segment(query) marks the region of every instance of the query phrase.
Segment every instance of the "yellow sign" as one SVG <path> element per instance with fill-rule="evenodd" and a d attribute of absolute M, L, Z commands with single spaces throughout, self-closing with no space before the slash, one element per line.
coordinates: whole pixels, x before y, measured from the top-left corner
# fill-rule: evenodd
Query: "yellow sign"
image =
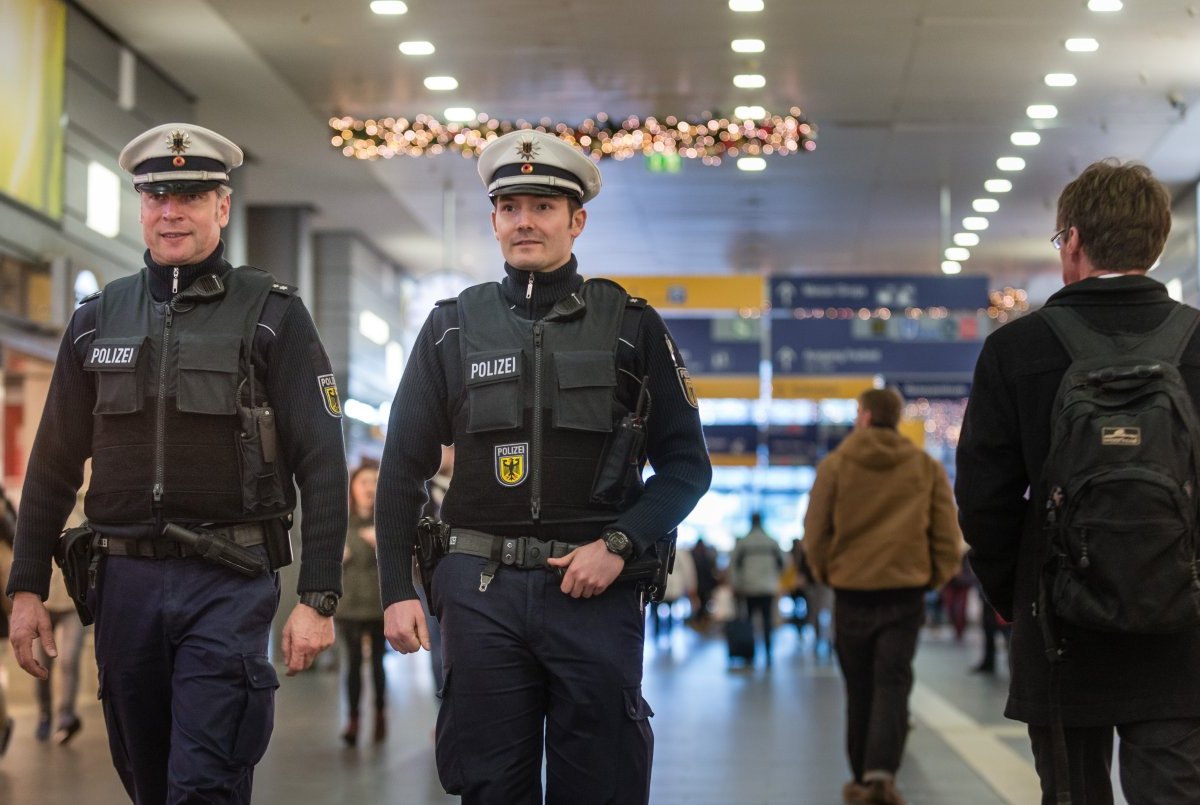
<path fill-rule="evenodd" d="M 757 455 L 754 453 L 746 454 L 710 454 L 710 463 L 714 466 L 747 466 L 752 467 L 757 465 Z"/>
<path fill-rule="evenodd" d="M 901 421 L 898 425 L 898 431 L 919 447 L 924 447 L 926 437 L 925 420 L 921 419 L 907 419 Z"/>
<path fill-rule="evenodd" d="M 651 305 L 660 310 L 703 309 L 762 309 L 766 291 L 763 278 L 759 276 L 683 276 L 615 276 L 610 278 L 621 285 L 632 296 L 645 298 Z"/>
<path fill-rule="evenodd" d="M 852 400 L 857 399 L 865 391 L 875 387 L 875 377 L 870 375 L 862 376 L 821 376 L 777 375 L 772 380 L 772 394 L 773 398 L 796 399 L 847 399 Z"/>

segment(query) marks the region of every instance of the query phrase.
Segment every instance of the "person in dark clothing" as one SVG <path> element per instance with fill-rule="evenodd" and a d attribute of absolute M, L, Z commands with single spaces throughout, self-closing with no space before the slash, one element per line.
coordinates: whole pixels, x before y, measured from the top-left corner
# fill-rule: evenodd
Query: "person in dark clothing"
<path fill-rule="evenodd" d="M 709 605 L 719 582 L 719 576 L 715 552 L 702 538 L 698 538 L 691 551 L 696 570 L 696 592 L 698 604 L 692 618 L 698 628 L 702 629 L 707 627 L 711 619 Z"/>
<path fill-rule="evenodd" d="M 600 174 L 594 163 L 562 139 L 540 132 L 518 130 L 486 146 L 478 170 L 495 206 L 491 221 L 505 261 L 503 281 L 475 286 L 435 307 L 419 334 L 394 401 L 382 462 L 376 519 L 387 638 L 404 653 L 430 648 L 424 616 L 413 587 L 410 562 L 418 517 L 445 443 L 455 445 L 455 473 L 440 514 L 450 528 L 449 550 L 433 574 L 431 607 L 442 627 L 446 682 L 437 727 L 436 759 L 442 785 L 466 804 L 542 802 L 541 761 L 545 751 L 547 803 L 648 802 L 652 747 L 649 707 L 641 695 L 645 619 L 641 584 L 616 580 L 628 561 L 648 556 L 689 512 L 708 487 L 711 475 L 693 390 L 678 351 L 658 313 L 608 280 L 581 278 L 571 247 L 588 220 L 583 205 L 600 191 Z M 642 466 L 648 458 L 655 474 L 643 483 Z"/>
<path fill-rule="evenodd" d="M 1035 614 L 1035 600 L 1048 547 L 1042 521 L 1047 492 L 1041 475 L 1050 445 L 1052 404 L 1071 358 L 1040 312 L 1007 324 L 986 339 L 977 365 L 957 453 L 957 499 L 971 563 L 989 602 L 1013 627 L 1010 651 L 1011 683 L 1005 715 L 1027 723 L 1045 803 L 1054 802 L 1057 784 L 1051 724 L 1050 665 Z M 1200 788 L 1200 693 L 1194 681 L 1200 673 L 1200 630 L 1151 635 L 1094 632 L 1060 623 L 1069 648 L 1061 664 L 1058 702 L 1065 731 L 1070 793 L 1074 803 L 1112 803 L 1110 771 L 1114 728 L 1120 736 L 1121 784 L 1129 803 L 1194 803 Z M 1053 244 L 1058 251 L 1065 287 L 1051 296 L 1045 307 L 1069 307 L 1099 332 L 1135 335 L 1154 331 L 1177 306 L 1163 285 L 1145 275 L 1161 253 L 1170 228 L 1170 197 L 1145 166 L 1104 161 L 1089 166 L 1059 196 Z M 1200 399 L 1200 332 L 1194 332 L 1183 351 L 1180 370 L 1193 404 Z"/>
<path fill-rule="evenodd" d="M 46 599 L 53 551 L 82 481 L 84 461 L 91 456 L 93 470 L 84 506 L 94 536 L 87 604 L 93 614 L 100 692 L 114 764 L 133 802 L 250 802 L 254 766 L 264 755 L 271 734 L 278 677 L 266 654 L 271 624 L 281 599 L 277 568 L 290 561 L 289 529 L 298 484 L 304 507 L 300 597 L 283 630 L 281 646 L 289 676 L 307 667 L 333 640 L 332 616 L 341 588 L 341 560 L 346 528 L 346 472 L 336 383 L 313 321 L 293 289 L 254 267 L 234 268 L 224 260 L 220 232 L 230 219 L 229 171 L 242 164 L 242 152 L 232 141 L 203 127 L 181 123 L 158 126 L 131 140 L 118 159 L 139 192 L 146 268 L 110 283 L 77 308 L 64 334 L 25 480 L 8 595 L 13 596 L 12 645 L 21 668 L 40 679 L 47 675 L 31 649 L 35 640 L 56 656 Z"/>
<path fill-rule="evenodd" d="M 378 470 L 376 463 L 362 463 L 350 476 L 350 511 L 343 567 L 344 596 L 339 604 L 336 622 L 346 650 L 347 723 L 340 736 L 347 746 L 356 746 L 360 728 L 360 703 L 362 691 L 362 666 L 364 639 L 369 642 L 371 676 L 373 685 L 375 717 L 373 739 L 377 744 L 387 738 L 387 681 L 384 663 L 385 644 L 375 545 L 374 510 Z"/>

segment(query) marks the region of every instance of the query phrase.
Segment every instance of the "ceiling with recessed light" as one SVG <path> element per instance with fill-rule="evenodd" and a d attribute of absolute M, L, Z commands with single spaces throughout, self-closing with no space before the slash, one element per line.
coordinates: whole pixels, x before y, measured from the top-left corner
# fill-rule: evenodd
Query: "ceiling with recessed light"
<path fill-rule="evenodd" d="M 1061 187 L 1091 161 L 1108 156 L 1144 161 L 1176 191 L 1200 178 L 1200 10 L 1181 0 L 1130 0 L 1116 13 L 1091 12 L 1084 0 L 765 0 L 761 13 L 734 13 L 726 0 L 688 2 L 408 0 L 405 15 L 376 16 L 364 0 L 324 3 L 289 0 L 80 0 L 80 4 L 197 97 L 197 122 L 219 129 L 246 147 L 252 158 L 245 198 L 254 203 L 308 203 L 317 210 L 319 227 L 356 228 L 416 275 L 450 267 L 478 277 L 495 276 L 500 259 L 488 225 L 489 206 L 472 161 L 455 154 L 362 162 L 345 158 L 330 143 L 332 115 L 365 118 L 436 116 L 455 106 L 503 120 L 550 118 L 573 126 L 597 115 L 700 119 L 731 116 L 737 106 L 759 105 L 770 115 L 798 106 L 819 131 L 813 152 L 766 156 L 764 171 L 740 171 L 731 159 L 716 167 L 685 158 L 678 173 L 652 173 L 643 159 L 601 162 L 605 190 L 589 206 L 588 228 L 575 246 L 585 273 L 937 274 L 957 234 L 979 235 L 962 264 L 963 274 L 991 276 L 994 284 L 1026 284 L 1059 270 L 1049 239 L 1055 227 L 1054 204 Z M 400 42 L 429 42 L 433 53 L 409 56 L 399 51 Z M 1093 52 L 1068 52 L 1066 40 L 1094 38 Z M 427 89 L 433 75 L 456 79 L 453 91 Z M 734 40 L 762 40 L 761 52 L 735 52 Z M 736 88 L 739 75 L 761 75 L 764 87 Z M 1009 179 L 1010 192 L 987 192 L 985 180 Z M 998 158 L 1023 159 L 1022 170 L 1000 171 Z"/>

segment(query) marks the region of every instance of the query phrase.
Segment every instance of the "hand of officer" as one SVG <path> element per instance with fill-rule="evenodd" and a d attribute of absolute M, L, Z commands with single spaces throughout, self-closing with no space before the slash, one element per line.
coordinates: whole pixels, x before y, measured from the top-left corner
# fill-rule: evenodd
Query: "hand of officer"
<path fill-rule="evenodd" d="M 49 615 L 40 597 L 33 592 L 17 592 L 13 598 L 10 628 L 10 639 L 16 659 L 21 668 L 31 675 L 42 680 L 48 679 L 48 671 L 35 658 L 33 647 L 34 640 L 40 639 L 44 650 L 50 658 L 58 657 Z"/>
<path fill-rule="evenodd" d="M 388 606 L 384 611 L 385 636 L 392 647 L 403 654 L 414 653 L 423 648 L 427 650 L 431 650 L 431 641 L 425 617 L 425 611 L 419 599 L 410 599 L 396 602 Z"/>
<path fill-rule="evenodd" d="M 303 670 L 307 669 L 321 652 L 333 644 L 334 638 L 333 618 L 321 615 L 313 608 L 304 604 L 296 604 L 285 625 L 282 636 L 282 650 L 287 669 L 286 675 L 290 677 Z"/>
<path fill-rule="evenodd" d="M 588 598 L 603 593 L 624 568 L 624 560 L 619 556 L 609 551 L 602 540 L 597 540 L 581 546 L 561 558 L 552 558 L 546 561 L 552 566 L 566 569 L 560 589 L 564 593 L 576 598 Z"/>

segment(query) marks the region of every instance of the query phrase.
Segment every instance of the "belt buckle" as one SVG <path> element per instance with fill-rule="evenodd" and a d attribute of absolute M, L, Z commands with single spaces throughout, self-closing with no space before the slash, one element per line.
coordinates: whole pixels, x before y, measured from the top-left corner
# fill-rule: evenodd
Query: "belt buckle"
<path fill-rule="evenodd" d="M 538 567 L 547 567 L 547 561 L 552 555 L 552 541 L 546 541 L 531 537 L 529 537 L 526 546 L 525 554 L 529 566 Z"/>

